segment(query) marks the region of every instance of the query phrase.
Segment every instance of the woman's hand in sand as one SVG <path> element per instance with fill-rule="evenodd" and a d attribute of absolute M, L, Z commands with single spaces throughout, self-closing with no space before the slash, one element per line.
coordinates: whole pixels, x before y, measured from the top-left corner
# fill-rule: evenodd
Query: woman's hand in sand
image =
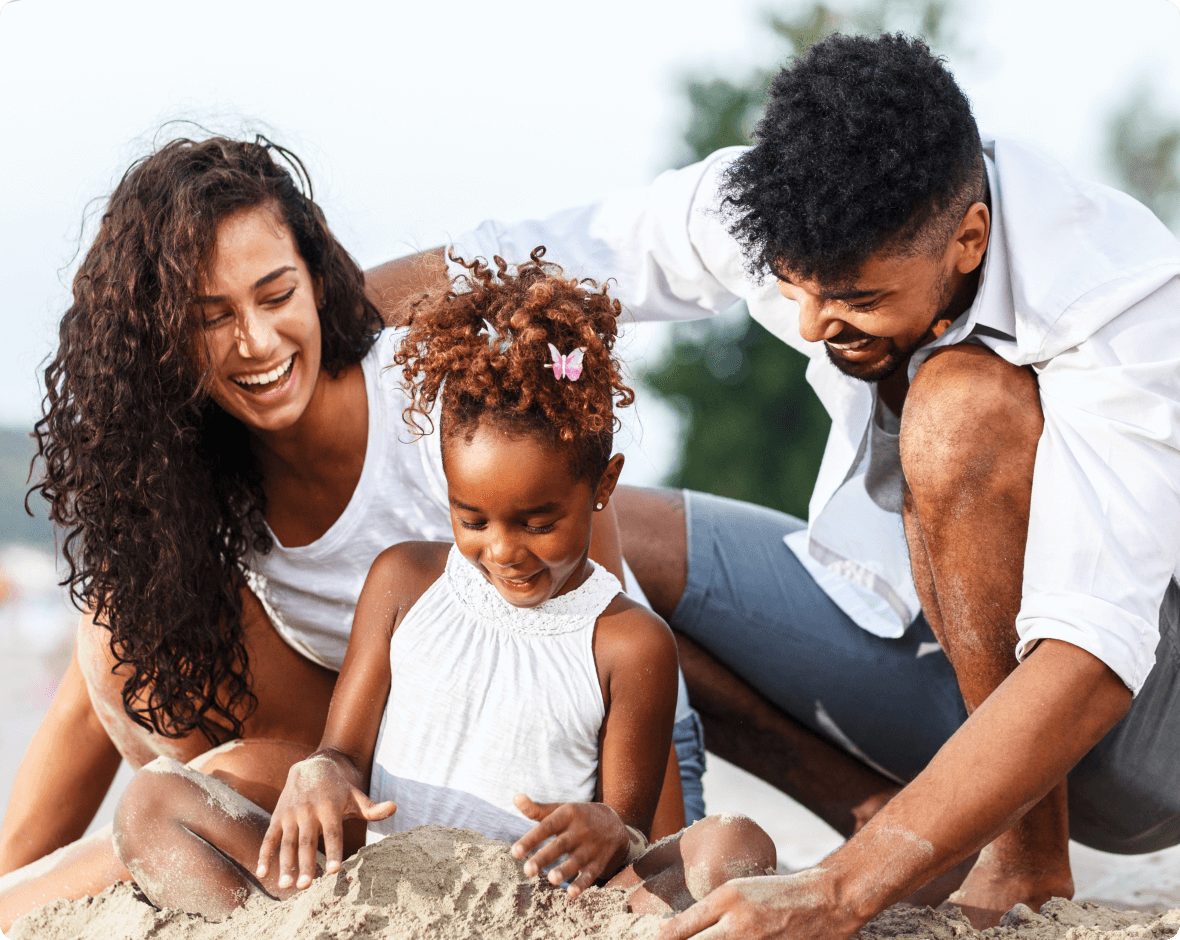
<path fill-rule="evenodd" d="M 514 802 L 519 811 L 539 823 L 512 846 L 512 855 L 519 860 L 552 837 L 550 841 L 535 852 L 524 864 L 525 875 L 538 876 L 544 867 L 567 855 L 566 860 L 549 871 L 548 879 L 553 886 L 569 880 L 568 894 L 574 898 L 605 874 L 612 874 L 621 867 L 627 857 L 629 838 L 625 825 L 613 808 L 601 803 L 537 803 L 524 794 L 516 794 Z"/>
<path fill-rule="evenodd" d="M 355 785 L 359 775 L 346 756 L 327 753 L 318 753 L 292 766 L 260 848 L 256 875 L 261 880 L 267 876 L 270 860 L 278 847 L 280 859 L 279 888 L 308 888 L 316 874 L 316 854 L 318 841 L 322 833 L 326 860 L 325 873 L 332 874 L 340 869 L 343 856 L 343 819 L 362 818 L 370 822 L 388 818 L 397 810 L 393 801 L 375 803 Z"/>

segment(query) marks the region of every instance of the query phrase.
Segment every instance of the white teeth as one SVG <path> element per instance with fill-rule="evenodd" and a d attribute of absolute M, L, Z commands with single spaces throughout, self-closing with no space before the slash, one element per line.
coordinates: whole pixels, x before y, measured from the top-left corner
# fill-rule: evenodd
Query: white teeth
<path fill-rule="evenodd" d="M 295 354 L 278 366 L 266 373 L 233 377 L 233 381 L 243 386 L 268 384 L 277 380 L 285 374 L 291 365 Z"/>
<path fill-rule="evenodd" d="M 873 341 L 874 337 L 867 337 L 848 343 L 837 343 L 829 342 L 828 344 L 831 348 L 839 350 L 854 350 L 859 349 L 867 345 Z"/>

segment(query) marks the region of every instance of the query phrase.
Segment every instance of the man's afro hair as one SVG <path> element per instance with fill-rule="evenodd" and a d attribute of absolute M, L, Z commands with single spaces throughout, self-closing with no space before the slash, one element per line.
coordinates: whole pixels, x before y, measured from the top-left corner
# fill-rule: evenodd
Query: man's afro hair
<path fill-rule="evenodd" d="M 984 184 L 981 142 L 968 100 L 943 65 L 923 41 L 898 34 L 873 38 L 835 34 L 821 41 L 773 79 L 765 116 L 755 129 L 756 145 L 732 164 L 721 188 L 730 231 L 741 245 L 751 272 L 758 276 L 784 268 L 793 275 L 829 284 L 851 280 L 869 256 L 885 246 L 900 253 L 942 250 L 969 206 L 981 197 Z"/>

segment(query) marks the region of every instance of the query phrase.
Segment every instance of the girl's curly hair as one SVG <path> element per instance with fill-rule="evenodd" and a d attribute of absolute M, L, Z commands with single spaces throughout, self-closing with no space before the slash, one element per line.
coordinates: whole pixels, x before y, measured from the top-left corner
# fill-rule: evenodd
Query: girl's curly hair
<path fill-rule="evenodd" d="M 51 503 L 50 518 L 65 530 L 63 547 L 72 599 L 109 630 L 112 654 L 130 673 L 122 692 L 125 711 L 140 726 L 170 738 L 199 730 L 211 743 L 242 734 L 242 719 L 255 708 L 240 618 L 244 558 L 268 551 L 274 543 L 264 522 L 263 480 L 251 451 L 249 430 L 214 403 L 206 391 L 212 375 L 195 304 L 223 219 L 248 208 L 267 207 L 286 225 L 312 275 L 322 282 L 322 366 L 331 375 L 362 359 L 377 337 L 381 316 L 365 295 L 362 271 L 331 234 L 298 157 L 260 137 L 251 143 L 217 137 L 201 141 L 176 139 L 131 166 L 110 196 L 99 230 L 73 281 L 73 302 L 61 320 L 59 349 L 45 371 L 44 417 L 34 427 L 45 472 L 36 489 Z M 299 177 L 275 161 L 276 153 Z"/>
<path fill-rule="evenodd" d="M 451 254 L 450 258 L 468 271 L 453 278 L 447 290 L 425 295 L 412 307 L 409 329 L 393 361 L 402 368 L 411 403 L 403 417 L 420 434 L 431 427 L 430 413 L 441 396 L 440 432 L 447 438 L 460 433 L 469 442 L 481 422 L 490 420 L 511 430 L 540 435 L 569 454 L 570 468 L 578 479 L 598 480 L 609 462 L 616 423 L 613 408 L 632 404 L 634 393 L 623 381 L 619 364 L 612 353 L 622 306 L 594 281 L 565 278 L 559 266 L 544 262 L 542 245 L 512 275 L 505 260 L 495 256 L 495 272 L 480 258 L 469 263 Z M 549 367 L 551 343 L 564 355 L 583 348 L 583 371 L 577 381 L 557 380 Z"/>

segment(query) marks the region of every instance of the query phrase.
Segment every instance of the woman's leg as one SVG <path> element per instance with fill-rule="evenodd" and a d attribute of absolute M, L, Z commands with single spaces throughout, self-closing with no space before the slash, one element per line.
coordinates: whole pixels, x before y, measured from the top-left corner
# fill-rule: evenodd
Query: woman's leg
<path fill-rule="evenodd" d="M 122 708 L 123 675 L 113 665 L 106 629 L 84 616 L 79 627 L 77 657 L 95 714 L 124 759 L 136 769 L 162 755 L 194 766 L 218 779 L 269 812 L 276 803 L 291 764 L 313 752 L 321 736 L 336 675 L 299 655 L 279 637 L 253 593 L 243 592 L 243 627 L 257 709 L 244 720 L 244 738 L 209 751 L 209 743 L 199 732 L 173 739 L 151 734 L 133 723 Z M 51 899 L 92 896 L 117 881 L 130 878 L 108 839 L 92 838 L 66 848 L 49 869 L 25 880 L 15 871 L 0 895 L 0 931 L 6 930 L 17 916 Z M 357 845 L 357 832 L 346 827 L 346 844 Z"/>
<path fill-rule="evenodd" d="M 677 834 L 657 843 L 609 882 L 608 886 L 633 890 L 629 899 L 629 908 L 636 913 L 665 913 L 685 910 L 724 883 L 733 879 L 774 873 L 777 862 L 775 847 L 769 836 L 748 817 L 732 814 L 718 814 L 701 820 Z"/>
<path fill-rule="evenodd" d="M 278 889 L 278 866 L 261 882 L 253 875 L 270 814 L 215 777 L 201 773 L 168 758 L 160 758 L 146 766 L 129 785 L 116 815 L 113 842 L 119 856 L 142 891 L 156 905 L 222 919 L 257 892 L 280 898 L 294 893 L 295 888 Z"/>

